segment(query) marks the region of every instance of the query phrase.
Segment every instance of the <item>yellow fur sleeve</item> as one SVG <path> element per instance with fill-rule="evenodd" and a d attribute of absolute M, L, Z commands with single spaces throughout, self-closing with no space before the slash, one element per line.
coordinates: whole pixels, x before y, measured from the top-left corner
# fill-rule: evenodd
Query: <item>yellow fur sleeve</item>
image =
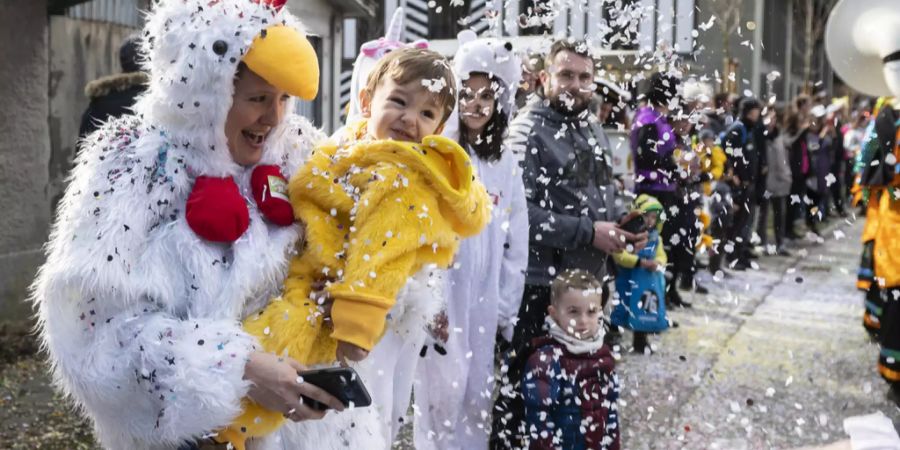
<path fill-rule="evenodd" d="M 332 308 L 333 338 L 370 350 L 383 332 L 386 315 L 395 302 L 396 296 L 411 274 L 427 261 L 447 265 L 455 250 L 454 241 L 446 242 L 446 236 L 455 235 L 440 215 L 438 203 L 433 192 L 417 177 L 408 178 L 398 167 L 391 164 L 379 164 L 376 177 L 368 170 L 356 175 L 371 180 L 357 204 L 355 227 L 351 232 L 344 270 L 338 282 L 328 288 L 335 300 Z"/>

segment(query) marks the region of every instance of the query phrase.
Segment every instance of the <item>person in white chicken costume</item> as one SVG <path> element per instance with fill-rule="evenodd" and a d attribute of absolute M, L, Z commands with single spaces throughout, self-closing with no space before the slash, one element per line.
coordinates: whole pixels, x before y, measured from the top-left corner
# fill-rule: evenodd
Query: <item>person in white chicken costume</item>
<path fill-rule="evenodd" d="M 149 87 L 134 107 L 134 114 L 110 121 L 84 139 L 47 245 L 47 259 L 34 283 L 32 297 L 38 311 L 40 332 L 57 384 L 92 421 L 100 444 L 110 449 L 171 449 L 193 445 L 230 423 L 240 412 L 242 397 L 248 397 L 297 421 L 325 416 L 299 403 L 301 395 L 320 399 L 340 410 L 340 402 L 312 385 L 297 382 L 298 363 L 256 350 L 255 340 L 242 331 L 240 320 L 280 293 L 288 259 L 302 233 L 284 196 L 285 177 L 294 173 L 321 134 L 304 119 L 292 114 L 292 95 L 312 100 L 318 91 L 318 62 L 301 23 L 276 0 L 165 0 L 154 3 L 142 34 L 143 63 L 150 76 Z"/>
<path fill-rule="evenodd" d="M 458 35 L 460 46 L 454 58 L 454 71 L 458 77 L 460 100 L 457 115 L 448 121 L 449 134 L 468 150 L 483 182 L 494 202 L 491 222 L 481 234 L 463 241 L 454 263 L 446 278 L 446 324 L 435 332 L 443 340 L 446 354 L 436 351 L 426 351 L 417 371 L 415 390 L 415 444 L 417 449 L 487 449 L 491 421 L 494 383 L 494 346 L 498 331 L 509 342 L 512 338 L 514 325 L 523 293 L 528 254 L 528 218 L 521 170 L 513 153 L 504 145 L 505 131 L 515 109 L 515 96 L 521 76 L 521 63 L 510 45 L 497 39 L 477 39 L 474 32 L 464 31 Z"/>

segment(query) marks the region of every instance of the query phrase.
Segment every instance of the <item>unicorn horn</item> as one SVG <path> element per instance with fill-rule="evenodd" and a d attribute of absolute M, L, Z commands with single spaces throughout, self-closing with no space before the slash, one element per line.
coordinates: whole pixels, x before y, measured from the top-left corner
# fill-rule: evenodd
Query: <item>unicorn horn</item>
<path fill-rule="evenodd" d="M 386 32 L 385 37 L 386 41 L 391 41 L 400 42 L 402 37 L 403 27 L 403 8 L 398 6 L 392 17 L 389 27 Z"/>

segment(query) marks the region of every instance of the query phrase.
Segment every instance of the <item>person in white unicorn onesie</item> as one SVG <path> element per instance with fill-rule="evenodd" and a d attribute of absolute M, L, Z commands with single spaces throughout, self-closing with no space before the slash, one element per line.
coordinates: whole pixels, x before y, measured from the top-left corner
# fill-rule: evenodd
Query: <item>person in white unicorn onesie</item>
<path fill-rule="evenodd" d="M 458 117 L 451 117 L 445 134 L 458 140 L 469 152 L 483 183 L 495 202 L 491 221 L 482 233 L 463 241 L 455 261 L 446 278 L 446 322 L 434 332 L 444 341 L 445 354 L 427 351 L 417 370 L 415 386 L 415 445 L 417 449 L 456 449 L 475 450 L 488 448 L 494 381 L 494 347 L 498 331 L 507 341 L 511 340 L 524 286 L 528 254 L 528 217 L 521 171 L 512 152 L 504 144 L 506 130 L 515 108 L 515 96 L 521 76 L 521 63 L 509 44 L 493 38 L 477 39 L 474 32 L 464 31 L 458 37 L 460 46 L 454 58 L 454 69 L 459 85 Z"/>

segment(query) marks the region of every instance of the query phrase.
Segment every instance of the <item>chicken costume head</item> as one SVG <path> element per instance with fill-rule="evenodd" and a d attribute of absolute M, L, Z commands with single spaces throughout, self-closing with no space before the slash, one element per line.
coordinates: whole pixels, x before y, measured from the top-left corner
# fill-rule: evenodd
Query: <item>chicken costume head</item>
<path fill-rule="evenodd" d="M 234 172 L 224 132 L 225 120 L 232 103 L 235 75 L 241 62 L 266 81 L 294 96 L 309 100 L 317 95 L 319 83 L 319 69 L 316 54 L 306 37 L 305 29 L 298 19 L 281 6 L 284 1 L 260 2 L 251 0 L 201 1 L 166 0 L 158 3 L 148 15 L 142 37 L 143 63 L 151 78 L 147 92 L 134 107 L 136 114 L 150 119 L 166 131 L 187 139 L 206 156 L 195 161 L 198 170 L 206 175 L 223 176 Z"/>

